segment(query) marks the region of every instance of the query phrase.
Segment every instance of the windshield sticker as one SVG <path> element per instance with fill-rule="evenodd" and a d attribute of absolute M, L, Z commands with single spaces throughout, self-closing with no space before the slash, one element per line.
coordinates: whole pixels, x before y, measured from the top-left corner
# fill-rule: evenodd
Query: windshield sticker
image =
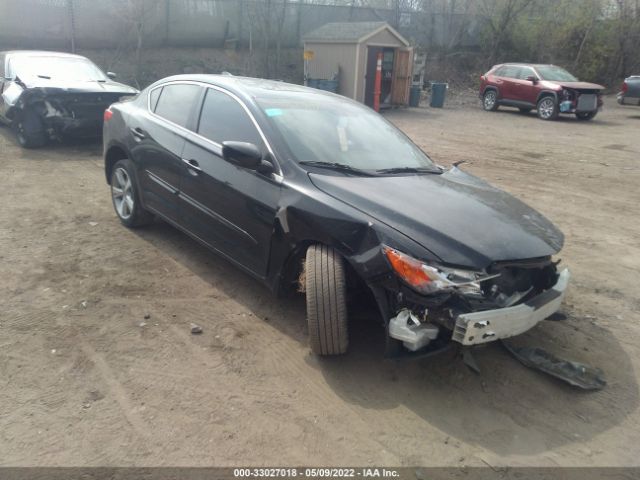
<path fill-rule="evenodd" d="M 267 116 L 272 117 L 279 116 L 283 114 L 283 112 L 281 109 L 277 108 L 267 108 L 269 109 L 265 109 L 265 114 L 266 112 Z"/>

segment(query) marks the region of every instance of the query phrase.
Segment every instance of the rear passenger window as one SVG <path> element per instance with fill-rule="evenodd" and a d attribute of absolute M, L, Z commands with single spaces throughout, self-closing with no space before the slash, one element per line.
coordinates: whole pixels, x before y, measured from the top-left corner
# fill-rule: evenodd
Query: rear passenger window
<path fill-rule="evenodd" d="M 499 67 L 499 68 L 495 70 L 494 75 L 497 76 L 504 76 L 504 74 L 506 67 Z"/>
<path fill-rule="evenodd" d="M 518 75 L 521 69 L 521 67 L 517 66 L 505 66 L 503 71 L 500 76 L 511 78 L 518 78 Z"/>
<path fill-rule="evenodd" d="M 219 144 L 225 141 L 239 141 L 252 143 L 260 147 L 262 143 L 259 133 L 252 121 L 240 103 L 230 96 L 220 91 L 210 88 L 207 92 L 202 109 L 198 130 L 200 135 Z"/>
<path fill-rule="evenodd" d="M 186 128 L 188 123 L 189 118 L 195 102 L 200 92 L 200 87 L 198 85 L 184 84 L 173 84 L 164 86 L 157 102 L 155 113 L 160 116 L 176 124 Z"/>

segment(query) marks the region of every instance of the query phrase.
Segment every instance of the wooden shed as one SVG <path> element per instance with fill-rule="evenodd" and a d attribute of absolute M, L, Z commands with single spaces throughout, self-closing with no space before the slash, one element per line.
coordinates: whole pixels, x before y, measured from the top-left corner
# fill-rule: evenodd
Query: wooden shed
<path fill-rule="evenodd" d="M 369 106 L 373 106 L 373 96 L 376 66 L 378 54 L 382 52 L 382 80 L 380 101 L 382 106 L 399 105 L 407 105 L 409 100 L 409 89 L 411 84 L 413 55 L 409 42 L 386 22 L 334 22 L 325 25 L 304 35 L 305 79 L 338 79 L 338 93 L 364 103 Z"/>

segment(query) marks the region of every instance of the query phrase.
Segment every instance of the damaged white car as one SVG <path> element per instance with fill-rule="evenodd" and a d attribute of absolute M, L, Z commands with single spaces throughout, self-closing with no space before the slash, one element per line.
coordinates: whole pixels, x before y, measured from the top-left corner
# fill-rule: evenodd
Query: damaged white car
<path fill-rule="evenodd" d="M 86 57 L 64 53 L 39 51 L 9 51 L 0 53 L 0 121 L 12 127 L 21 146 L 27 148 L 37 148 L 52 140 L 60 140 L 71 137 L 99 137 L 102 132 L 103 115 L 106 108 L 123 97 L 138 94 L 136 89 L 114 81 L 115 75 L 110 72 L 106 74 Z"/>

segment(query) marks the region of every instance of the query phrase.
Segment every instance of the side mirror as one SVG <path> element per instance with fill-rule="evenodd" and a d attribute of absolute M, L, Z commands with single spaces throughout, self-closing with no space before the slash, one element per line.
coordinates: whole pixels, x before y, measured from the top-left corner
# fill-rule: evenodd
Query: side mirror
<path fill-rule="evenodd" d="M 530 75 L 525 78 L 525 80 L 529 81 L 535 84 L 536 83 L 538 82 L 538 78 L 534 76 Z"/>
<path fill-rule="evenodd" d="M 226 141 L 222 143 L 222 155 L 225 160 L 248 169 L 256 170 L 261 166 L 263 155 L 256 145 L 251 143 L 234 141 Z"/>
<path fill-rule="evenodd" d="M 117 74 L 113 72 L 107 72 L 106 74 L 108 78 L 112 79 L 113 81 L 117 76 Z"/>

